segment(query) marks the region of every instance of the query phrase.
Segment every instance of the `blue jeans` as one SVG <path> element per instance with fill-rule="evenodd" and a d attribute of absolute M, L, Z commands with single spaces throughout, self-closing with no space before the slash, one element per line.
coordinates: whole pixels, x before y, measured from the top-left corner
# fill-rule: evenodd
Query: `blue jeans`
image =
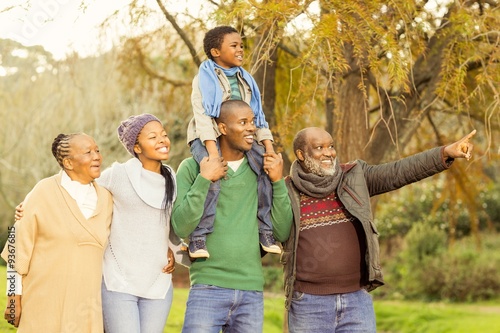
<path fill-rule="evenodd" d="M 221 332 L 228 333 L 251 333 L 262 332 L 263 320 L 263 293 L 259 291 L 248 291 L 229 289 L 209 285 L 197 284 L 191 287 L 189 294 L 182 333 L 217 333 Z"/>
<path fill-rule="evenodd" d="M 254 142 L 251 149 L 246 153 L 249 164 L 251 168 L 257 175 L 258 187 L 258 210 L 257 215 L 259 222 L 259 233 L 272 233 L 271 211 L 272 201 L 272 185 L 269 178 L 263 169 L 263 155 L 265 151 L 264 147 Z M 215 182 L 211 183 L 204 206 L 204 212 L 197 227 L 190 236 L 190 239 L 203 238 L 208 234 L 212 232 L 215 219 L 216 208 L 220 190 L 220 180 Z M 203 158 L 209 156 L 205 147 L 199 139 L 196 139 L 191 142 L 190 147 L 191 153 L 196 162 L 199 164 Z"/>
<path fill-rule="evenodd" d="M 366 290 L 362 289 L 355 292 L 341 294 L 323 295 L 312 295 L 294 291 L 293 297 L 289 312 L 288 321 L 290 333 L 319 333 L 360 332 L 367 333 L 376 332 L 376 326 L 374 309 L 371 295 Z"/>
<path fill-rule="evenodd" d="M 104 329 L 106 333 L 162 333 L 166 324 L 166 321 L 171 307 L 173 295 L 173 286 L 170 287 L 164 299 L 147 299 L 129 294 L 111 291 L 108 291 L 103 280 L 101 292 L 102 298 Z"/>

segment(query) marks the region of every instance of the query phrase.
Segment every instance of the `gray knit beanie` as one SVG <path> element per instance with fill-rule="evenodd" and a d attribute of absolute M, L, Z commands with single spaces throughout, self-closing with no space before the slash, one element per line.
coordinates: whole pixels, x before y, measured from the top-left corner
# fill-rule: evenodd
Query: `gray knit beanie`
<path fill-rule="evenodd" d="M 144 114 L 132 116 L 125 120 L 121 122 L 121 123 L 117 130 L 119 140 L 127 150 L 131 154 L 135 157 L 137 157 L 134 151 L 134 145 L 136 144 L 138 135 L 144 126 L 148 123 L 152 121 L 158 121 L 161 125 L 161 122 L 158 118 L 151 114 L 144 113 Z"/>

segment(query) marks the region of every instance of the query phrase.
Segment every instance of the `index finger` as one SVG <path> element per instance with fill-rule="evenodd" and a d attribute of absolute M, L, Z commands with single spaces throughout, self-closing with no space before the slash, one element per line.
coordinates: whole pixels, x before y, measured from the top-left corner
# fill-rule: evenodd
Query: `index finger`
<path fill-rule="evenodd" d="M 464 140 L 468 140 L 473 137 L 476 133 L 476 132 L 475 128 L 473 131 L 468 134 L 468 135 L 464 137 Z"/>

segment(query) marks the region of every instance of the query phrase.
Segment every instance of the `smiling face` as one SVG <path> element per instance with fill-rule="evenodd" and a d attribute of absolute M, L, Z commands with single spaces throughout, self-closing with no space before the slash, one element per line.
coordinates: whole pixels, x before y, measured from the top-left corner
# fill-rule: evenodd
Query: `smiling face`
<path fill-rule="evenodd" d="M 234 32 L 224 35 L 224 38 L 220 48 L 212 48 L 211 53 L 215 62 L 220 66 L 227 69 L 241 66 L 243 62 L 243 57 L 244 53 L 243 48 L 243 43 L 241 37 L 239 33 Z"/>
<path fill-rule="evenodd" d="M 97 145 L 92 137 L 82 134 L 81 135 L 77 135 L 71 138 L 69 142 L 69 157 L 66 157 L 63 161 L 64 168 L 72 180 L 77 181 L 83 184 L 87 184 L 100 176 L 101 168 L 102 156 Z"/>
<path fill-rule="evenodd" d="M 319 176 L 331 176 L 335 174 L 336 169 L 335 167 L 337 162 L 336 155 L 337 155 L 333 145 L 333 139 L 329 133 L 319 128 L 310 128 L 305 133 L 305 138 L 303 148 L 296 151 L 296 155 L 305 170 Z"/>
<path fill-rule="evenodd" d="M 137 138 L 137 142 L 134 147 L 134 151 L 143 164 L 146 161 L 158 161 L 167 160 L 169 157 L 170 145 L 170 141 L 165 130 L 162 125 L 162 124 L 157 121 L 150 121 L 142 128 Z"/>
<path fill-rule="evenodd" d="M 254 122 L 255 115 L 249 105 L 242 101 L 232 100 L 223 103 L 221 106 L 221 115 L 218 120 L 219 128 L 222 134 L 220 141 L 222 156 L 228 161 L 233 161 L 241 159 L 246 151 L 250 150 L 254 141 L 254 136 L 256 129 Z"/>

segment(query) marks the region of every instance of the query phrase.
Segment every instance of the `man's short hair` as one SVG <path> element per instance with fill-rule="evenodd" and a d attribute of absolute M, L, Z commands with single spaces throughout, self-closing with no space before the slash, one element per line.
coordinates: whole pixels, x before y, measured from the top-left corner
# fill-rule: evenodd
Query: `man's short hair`
<path fill-rule="evenodd" d="M 241 100 L 228 100 L 221 103 L 221 104 L 219 116 L 215 119 L 217 123 L 222 122 L 224 122 L 228 114 L 232 114 L 233 110 L 242 108 L 250 106 L 245 102 Z"/>
<path fill-rule="evenodd" d="M 296 151 L 300 149 L 300 150 L 304 151 L 305 145 L 306 145 L 307 133 L 309 129 L 310 128 L 307 128 L 300 130 L 295 136 L 293 140 L 293 150 L 296 155 Z"/>

